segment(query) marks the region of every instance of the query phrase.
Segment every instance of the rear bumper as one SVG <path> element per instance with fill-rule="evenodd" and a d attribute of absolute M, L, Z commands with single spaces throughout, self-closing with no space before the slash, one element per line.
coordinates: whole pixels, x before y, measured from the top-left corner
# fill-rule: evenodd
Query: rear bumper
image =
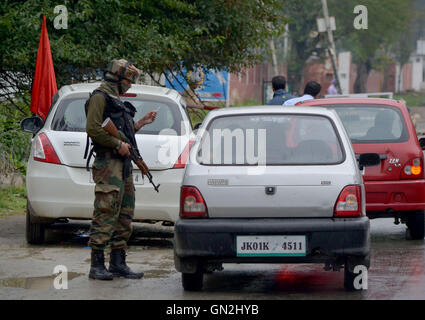
<path fill-rule="evenodd" d="M 93 214 L 94 198 L 94 183 L 90 182 L 91 173 L 84 168 L 77 168 L 34 161 L 31 159 L 28 164 L 27 175 L 27 187 L 28 199 L 36 215 L 40 217 L 52 219 L 60 218 L 83 219 L 91 219 Z M 156 184 L 161 184 L 158 194 L 154 189 L 146 177 L 143 185 L 135 185 L 136 191 L 136 201 L 134 221 L 153 220 L 176 221 L 179 213 L 179 201 L 180 187 L 183 176 L 184 169 L 173 169 L 175 170 L 152 171 L 153 179 Z"/>
<path fill-rule="evenodd" d="M 365 181 L 366 201 L 366 210 L 368 215 L 374 212 L 379 212 L 388 211 L 389 216 L 392 211 L 408 211 L 425 210 L 425 180 L 401 180 L 399 181 Z"/>
<path fill-rule="evenodd" d="M 365 257 L 369 255 L 370 248 L 369 221 L 367 217 L 348 219 L 317 218 L 301 219 L 214 219 L 192 220 L 177 220 L 175 227 L 175 243 L 174 247 L 176 258 L 198 258 L 206 260 L 226 262 L 253 262 L 286 262 L 291 263 L 318 262 L 327 261 L 338 257 L 353 256 Z M 236 250 L 236 238 L 239 235 L 306 235 L 306 257 L 238 257 Z"/>

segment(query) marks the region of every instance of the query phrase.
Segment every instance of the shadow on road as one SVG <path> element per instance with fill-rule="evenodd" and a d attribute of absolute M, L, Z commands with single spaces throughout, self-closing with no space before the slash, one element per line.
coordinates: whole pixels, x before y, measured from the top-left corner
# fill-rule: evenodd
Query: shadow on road
<path fill-rule="evenodd" d="M 67 223 L 56 223 L 46 229 L 45 241 L 44 245 L 51 246 L 86 247 L 89 239 L 90 222 L 77 222 L 71 221 Z M 133 233 L 128 245 L 141 246 L 147 246 L 155 248 L 172 248 L 173 246 L 172 240 L 173 236 L 173 227 L 165 227 L 159 224 L 153 224 L 133 223 Z"/>

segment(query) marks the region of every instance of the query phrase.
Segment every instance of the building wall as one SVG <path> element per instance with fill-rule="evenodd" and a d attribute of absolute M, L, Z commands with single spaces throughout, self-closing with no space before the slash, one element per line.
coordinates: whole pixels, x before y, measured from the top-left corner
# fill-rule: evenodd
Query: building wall
<path fill-rule="evenodd" d="M 322 88 L 321 95 L 327 94 L 327 90 L 330 85 L 333 78 L 333 70 L 332 65 L 330 59 L 328 59 L 323 62 L 318 60 L 313 61 L 307 64 L 304 69 L 304 77 L 301 89 L 303 92 L 305 85 L 310 81 L 315 81 L 321 84 Z M 301 91 L 299 94 L 304 94 Z"/>
<path fill-rule="evenodd" d="M 396 65 L 395 84 L 395 92 L 402 92 L 409 91 L 413 90 L 412 83 L 412 67 L 413 67 L 411 63 L 409 63 L 404 65 L 401 71 L 401 77 L 400 74 L 400 67 L 398 64 Z M 400 83 L 398 83 L 399 79 L 399 75 L 400 77 Z"/>
<path fill-rule="evenodd" d="M 366 87 L 368 93 L 372 93 L 384 91 L 388 91 L 392 92 L 395 91 L 396 65 L 393 63 L 388 66 L 386 72 L 382 71 L 372 70 L 369 75 Z M 333 78 L 333 69 L 329 67 L 329 63 L 326 61 L 315 61 L 306 65 L 304 72 L 304 76 L 303 87 L 308 81 L 313 80 L 318 81 L 322 86 L 322 90 L 321 94 L 323 95 L 327 94 L 327 89 L 330 85 Z M 342 85 L 343 93 L 354 93 L 354 85 L 357 75 L 357 66 L 351 61 L 351 57 L 345 56 L 344 58 L 345 62 L 340 64 L 342 69 L 339 69 L 339 74 Z M 384 82 L 384 76 L 388 77 L 387 78 L 386 88 L 383 88 Z M 340 71 L 344 69 L 344 72 Z M 341 55 L 340 60 L 341 62 Z"/>
<path fill-rule="evenodd" d="M 420 56 L 417 56 L 412 58 L 412 87 L 414 91 L 421 91 L 423 87 L 424 81 L 424 58 Z"/>
<path fill-rule="evenodd" d="M 412 82 L 413 76 L 412 74 L 413 70 L 413 66 L 410 62 L 409 64 L 404 65 L 402 69 L 403 71 L 402 77 L 402 81 L 403 87 L 402 85 L 401 91 L 408 91 L 413 90 Z"/>
<path fill-rule="evenodd" d="M 383 75 L 382 73 L 375 70 L 372 70 L 369 75 L 367 82 L 366 89 L 367 87 L 367 92 L 371 93 L 374 92 L 378 92 L 382 91 L 383 79 Z"/>
<path fill-rule="evenodd" d="M 244 69 L 239 73 L 234 73 L 230 74 L 229 82 L 230 92 L 230 105 L 241 104 L 248 100 L 255 101 L 260 104 L 261 104 L 263 97 L 263 81 L 272 81 L 273 73 L 271 64 L 259 64 L 253 67 Z M 278 65 L 278 73 L 286 76 L 286 68 L 282 65 Z"/>
<path fill-rule="evenodd" d="M 263 81 L 272 81 L 273 72 L 271 64 L 260 64 L 250 68 L 245 69 L 238 74 L 230 74 L 230 104 L 241 104 L 248 100 L 261 102 L 264 94 L 263 87 Z M 399 69 L 396 63 L 392 63 L 383 71 L 372 70 L 368 78 L 367 85 L 367 93 L 384 92 L 397 92 L 398 79 Z M 414 56 L 412 61 L 403 67 L 402 71 L 401 92 L 412 90 L 420 91 L 425 89 L 425 57 L 419 56 Z M 330 59 L 325 60 L 313 60 L 306 64 L 303 76 L 302 91 L 307 82 L 313 80 L 319 82 L 322 86 L 321 95 L 326 95 L 329 87 L 333 78 L 333 71 Z M 354 85 L 357 74 L 357 67 L 352 61 L 351 52 L 344 52 L 339 55 L 339 72 L 340 80 L 342 85 L 343 93 L 354 93 Z M 286 75 L 287 74 L 285 66 L 279 65 L 279 74 Z M 386 76 L 386 87 L 384 82 Z"/>

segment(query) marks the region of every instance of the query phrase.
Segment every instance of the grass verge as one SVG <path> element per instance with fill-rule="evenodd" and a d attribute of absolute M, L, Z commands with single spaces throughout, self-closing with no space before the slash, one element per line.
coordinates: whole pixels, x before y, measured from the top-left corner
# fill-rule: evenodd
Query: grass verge
<path fill-rule="evenodd" d="M 418 107 L 425 106 L 425 93 L 419 92 L 408 92 L 410 93 L 396 94 L 394 95 L 394 99 L 397 100 L 401 100 L 401 99 L 405 101 L 407 106 L 410 107 Z"/>
<path fill-rule="evenodd" d="M 26 189 L 23 187 L 7 187 L 0 189 L 0 218 L 7 217 L 7 216 L 24 214 L 25 213 L 27 198 Z"/>

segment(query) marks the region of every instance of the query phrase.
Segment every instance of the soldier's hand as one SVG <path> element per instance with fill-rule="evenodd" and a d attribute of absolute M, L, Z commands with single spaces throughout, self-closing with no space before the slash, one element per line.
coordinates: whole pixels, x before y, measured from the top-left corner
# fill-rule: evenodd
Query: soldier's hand
<path fill-rule="evenodd" d="M 123 142 L 121 143 L 121 147 L 118 151 L 118 153 L 122 156 L 126 156 L 126 157 L 130 156 L 130 151 L 129 151 L 131 147 L 128 143 Z"/>
<path fill-rule="evenodd" d="M 150 124 L 154 122 L 156 118 L 157 114 L 157 112 L 156 111 L 152 111 L 147 113 L 146 114 L 142 119 L 143 122 L 146 126 L 146 124 Z"/>
<path fill-rule="evenodd" d="M 136 131 L 136 132 L 140 130 L 145 125 L 153 123 L 155 120 L 157 115 L 157 111 L 153 111 L 146 113 L 144 117 L 140 119 L 135 123 L 134 127 Z"/>

